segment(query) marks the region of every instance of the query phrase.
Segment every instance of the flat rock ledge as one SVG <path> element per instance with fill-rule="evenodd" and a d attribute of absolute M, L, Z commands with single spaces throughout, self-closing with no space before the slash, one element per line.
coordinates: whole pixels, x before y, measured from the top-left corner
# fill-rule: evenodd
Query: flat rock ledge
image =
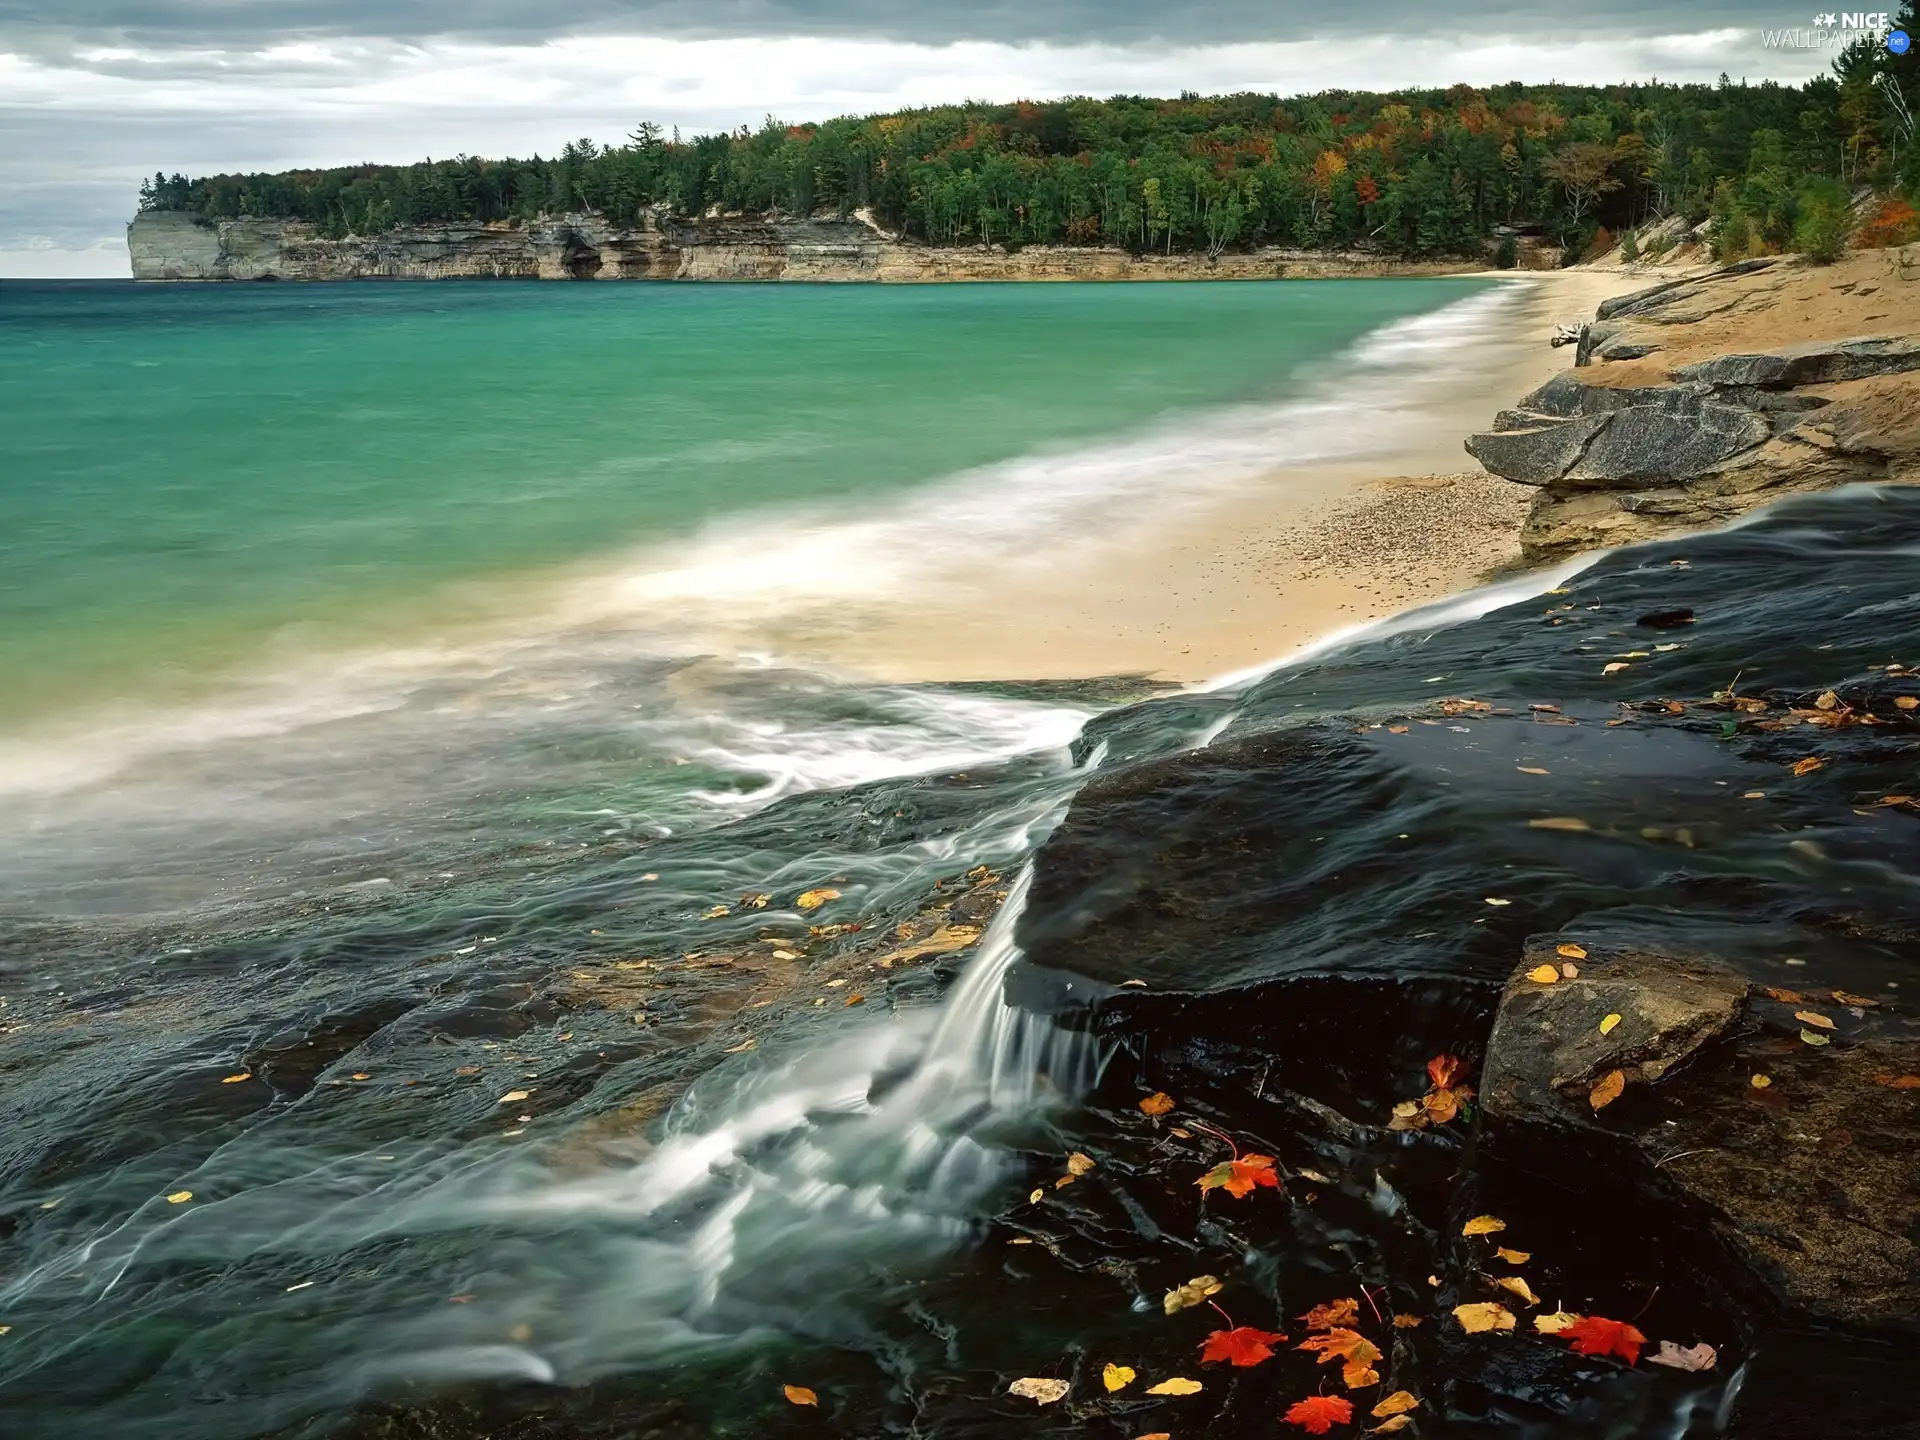
<path fill-rule="evenodd" d="M 1470 436 L 1465 447 L 1490 473 L 1539 490 L 1521 533 L 1524 557 L 1536 561 L 1722 523 L 1786 494 L 1913 477 L 1920 454 L 1920 340 L 1898 333 L 1865 334 L 1723 355 L 1670 369 L 1659 385 L 1623 385 L 1606 372 L 1606 362 L 1641 360 L 1673 347 L 1685 326 L 1736 310 L 1751 311 L 1771 302 L 1763 286 L 1781 287 L 1795 268 L 1763 259 L 1609 300 L 1582 334 L 1574 370 L 1557 376 L 1496 417 L 1492 429 Z"/>
<path fill-rule="evenodd" d="M 1920 1091 L 1892 1083 L 1920 1072 L 1920 1045 L 1910 1029 L 1871 1005 L 1848 1005 L 1833 998 L 1752 990 L 1733 970 L 1710 957 L 1633 952 L 1593 953 L 1573 963 L 1577 976 L 1543 984 L 1529 974 L 1568 963 L 1549 941 L 1531 947 L 1503 990 L 1484 1065 L 1486 1117 L 1500 1126 L 1565 1135 L 1600 1164 L 1608 1135 L 1627 1148 L 1622 1160 L 1709 1217 L 1712 1231 L 1771 1296 L 1781 1315 L 1805 1322 L 1920 1333 Z M 1626 1084 L 1618 1098 L 1596 1109 L 1593 1088 L 1617 1070 Z M 1798 1018 L 1808 1012 L 1830 1021 L 1831 1030 Z"/>

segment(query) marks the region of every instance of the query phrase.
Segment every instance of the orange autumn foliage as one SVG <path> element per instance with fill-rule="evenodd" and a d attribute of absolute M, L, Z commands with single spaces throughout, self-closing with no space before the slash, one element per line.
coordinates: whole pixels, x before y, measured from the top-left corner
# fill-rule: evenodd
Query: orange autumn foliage
<path fill-rule="evenodd" d="M 1261 1154 L 1250 1154 L 1220 1164 L 1204 1175 L 1196 1182 L 1203 1190 L 1224 1189 L 1234 1198 L 1245 1198 L 1258 1186 L 1279 1188 L 1280 1182 L 1275 1167 L 1275 1157 Z"/>
<path fill-rule="evenodd" d="M 1337 1424 L 1342 1425 L 1350 1423 L 1353 1416 L 1353 1405 L 1343 1398 L 1330 1396 L 1313 1396 L 1295 1403 L 1284 1414 L 1286 1422 L 1300 1427 L 1313 1434 L 1325 1435 Z"/>
<path fill-rule="evenodd" d="M 1646 1337 L 1630 1324 L 1596 1316 L 1587 1316 L 1559 1331 L 1559 1338 L 1569 1342 L 1574 1353 L 1592 1356 L 1616 1355 L 1630 1365 L 1635 1364 Z"/>
<path fill-rule="evenodd" d="M 1284 1334 L 1263 1331 L 1253 1327 L 1240 1326 L 1229 1330 L 1214 1331 L 1207 1336 L 1203 1346 L 1202 1363 L 1226 1362 L 1238 1367 L 1256 1366 L 1273 1356 L 1272 1345 L 1287 1338 Z"/>
<path fill-rule="evenodd" d="M 1357 1331 L 1346 1328 L 1335 1328 L 1312 1336 L 1295 1348 L 1317 1354 L 1322 1364 L 1337 1360 L 1343 1362 L 1343 1381 L 1350 1390 L 1378 1383 L 1379 1377 L 1372 1365 L 1381 1358 L 1381 1350 Z"/>

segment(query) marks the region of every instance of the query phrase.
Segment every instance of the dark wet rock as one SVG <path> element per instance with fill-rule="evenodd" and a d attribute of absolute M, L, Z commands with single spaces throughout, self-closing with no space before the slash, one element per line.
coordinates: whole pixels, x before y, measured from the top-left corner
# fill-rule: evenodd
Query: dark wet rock
<path fill-rule="evenodd" d="M 1901 373 L 1920 368 L 1920 341 L 1901 335 L 1885 335 L 1806 343 L 1766 353 L 1727 355 L 1674 370 L 1674 378 L 1718 387 L 1733 386 L 1782 391 L 1808 385 L 1821 385 Z"/>
<path fill-rule="evenodd" d="M 1725 1031 L 1739 1014 L 1748 986 L 1735 972 L 1712 961 L 1635 952 L 1591 953 L 1584 959 L 1567 961 L 1548 944 L 1529 950 L 1505 988 L 1489 1044 L 1482 1095 L 1489 1115 L 1535 1123 L 1585 1123 L 1595 1114 L 1587 1096 L 1597 1081 L 1612 1071 L 1621 1071 L 1629 1083 L 1654 1083 Z M 1559 973 L 1563 965 L 1576 971 L 1573 977 L 1542 984 L 1528 976 L 1540 966 Z M 1622 1018 L 1607 1034 L 1600 1031 L 1604 1019 L 1616 1014 Z"/>
<path fill-rule="evenodd" d="M 1553 420 L 1537 428 L 1477 434 L 1470 437 L 1465 448 L 1491 472 L 1519 483 L 1544 486 L 1560 479 L 1580 461 L 1590 443 L 1609 423 L 1610 416 L 1600 415 L 1569 420 Z"/>
<path fill-rule="evenodd" d="M 1695 623 L 1695 614 L 1691 608 L 1679 607 L 1650 612 L 1637 618 L 1635 623 L 1640 626 L 1657 629 L 1669 629 Z"/>
<path fill-rule="evenodd" d="M 1613 411 L 1611 422 L 1560 477 L 1568 487 L 1629 488 L 1650 481 L 1691 478 L 1713 472 L 1769 439 L 1773 430 L 1765 418 L 1749 411 L 1704 400 L 1699 395 L 1677 389 L 1663 393 L 1648 403 L 1630 404 Z"/>

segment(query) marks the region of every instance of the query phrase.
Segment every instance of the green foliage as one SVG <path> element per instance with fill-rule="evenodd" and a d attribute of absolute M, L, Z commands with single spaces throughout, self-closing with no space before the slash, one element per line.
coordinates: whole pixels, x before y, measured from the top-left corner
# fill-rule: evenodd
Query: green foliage
<path fill-rule="evenodd" d="M 792 126 L 770 118 L 758 129 L 688 138 L 642 122 L 622 144 L 573 141 L 557 157 L 491 160 L 465 156 L 407 166 L 361 166 L 270 174 L 157 177 L 141 186 L 141 208 L 305 219 L 330 236 L 377 234 L 396 225 L 536 222 L 541 216 L 592 211 L 618 223 L 708 213 L 846 216 L 863 209 L 886 228 L 938 245 L 1094 244 L 1173 253 L 1271 245 L 1372 248 L 1410 255 L 1480 255 L 1496 225 L 1539 226 L 1577 254 L 1594 231 L 1651 211 L 1705 217 L 1721 180 L 1740 187 L 1728 204 L 1767 245 L 1788 244 L 1797 219 L 1795 187 L 1810 176 L 1895 173 L 1891 108 L 1861 109 L 1857 81 L 1826 77 L 1803 86 L 1527 85 L 1372 93 L 1334 91 L 1287 99 L 1269 94 L 970 104 Z"/>
<path fill-rule="evenodd" d="M 1843 254 L 1854 231 L 1855 224 L 1846 189 L 1835 180 L 1812 182 L 1799 192 L 1794 237 L 1795 248 L 1817 264 L 1831 264 Z"/>
<path fill-rule="evenodd" d="M 1518 254 L 1516 238 L 1511 232 L 1502 237 L 1496 249 L 1493 262 L 1496 267 L 1503 270 L 1514 269 L 1518 262 Z"/>
<path fill-rule="evenodd" d="M 1620 247 L 1623 261 L 1630 263 L 1635 262 L 1642 258 L 1635 230 L 1629 225 L 1621 233 Z"/>

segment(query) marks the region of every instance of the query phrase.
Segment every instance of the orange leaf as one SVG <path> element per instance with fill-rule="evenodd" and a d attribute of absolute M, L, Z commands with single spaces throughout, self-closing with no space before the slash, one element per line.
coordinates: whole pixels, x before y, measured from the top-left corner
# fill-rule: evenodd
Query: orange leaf
<path fill-rule="evenodd" d="M 782 1387 L 786 1398 L 789 1402 L 797 1406 L 818 1406 L 818 1396 L 812 1389 L 788 1384 Z"/>
<path fill-rule="evenodd" d="M 1765 993 L 1772 999 L 1781 1003 L 1800 1004 L 1805 1003 L 1805 997 L 1799 993 L 1791 990 L 1770 986 L 1765 988 Z"/>
<path fill-rule="evenodd" d="M 1287 1339 L 1284 1334 L 1263 1331 L 1253 1327 L 1241 1326 L 1228 1330 L 1217 1330 L 1208 1335 L 1203 1345 L 1202 1363 L 1226 1362 L 1238 1367 L 1247 1367 L 1260 1364 L 1273 1356 L 1272 1344 Z"/>
<path fill-rule="evenodd" d="M 1593 1356 L 1617 1355 L 1631 1365 L 1636 1362 L 1642 1345 L 1646 1343 L 1646 1337 L 1632 1325 L 1597 1316 L 1588 1316 L 1558 1332 L 1560 1337 L 1569 1341 L 1575 1353 Z"/>
<path fill-rule="evenodd" d="M 1443 1054 L 1433 1057 L 1427 1064 L 1427 1072 L 1434 1088 L 1439 1089 L 1448 1088 L 1464 1068 L 1464 1062 L 1451 1055 Z"/>
<path fill-rule="evenodd" d="M 1356 1299 L 1349 1297 L 1334 1300 L 1314 1307 L 1300 1318 L 1309 1330 L 1325 1330 L 1341 1327 L 1350 1327 L 1358 1322 L 1358 1303 Z"/>
<path fill-rule="evenodd" d="M 1378 1376 L 1372 1368 L 1374 1362 L 1381 1358 L 1380 1350 L 1356 1330 L 1336 1327 L 1323 1334 L 1314 1335 L 1295 1348 L 1318 1354 L 1321 1364 L 1338 1359 L 1344 1362 L 1343 1380 L 1350 1389 L 1378 1383 Z"/>
<path fill-rule="evenodd" d="M 1138 1101 L 1138 1108 L 1146 1115 L 1156 1117 L 1169 1113 L 1174 1107 L 1174 1102 L 1171 1097 L 1162 1092 L 1156 1092 Z"/>
<path fill-rule="evenodd" d="M 1258 1186 L 1280 1187 L 1273 1156 L 1259 1154 L 1250 1154 L 1234 1160 L 1223 1162 L 1196 1181 L 1203 1191 L 1222 1187 L 1235 1198 L 1245 1198 Z"/>
<path fill-rule="evenodd" d="M 1626 1083 L 1624 1072 L 1617 1070 L 1606 1073 L 1592 1088 L 1589 1097 L 1592 1108 L 1597 1111 L 1616 1100 L 1623 1093 Z"/>
<path fill-rule="evenodd" d="M 1876 1084 L 1896 1089 L 1920 1089 L 1920 1075 L 1875 1075 L 1872 1080 Z"/>
<path fill-rule="evenodd" d="M 1353 1406 L 1349 1401 L 1337 1396 L 1314 1396 L 1294 1403 L 1283 1416 L 1286 1422 L 1300 1427 L 1313 1434 L 1324 1435 L 1336 1424 L 1343 1425 L 1352 1422 Z"/>

